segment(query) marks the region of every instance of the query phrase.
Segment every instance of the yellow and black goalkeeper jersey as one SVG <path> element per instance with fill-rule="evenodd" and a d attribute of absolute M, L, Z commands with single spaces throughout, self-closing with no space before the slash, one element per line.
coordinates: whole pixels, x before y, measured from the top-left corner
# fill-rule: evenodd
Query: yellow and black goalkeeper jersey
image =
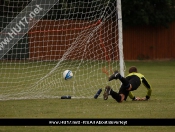
<path fill-rule="evenodd" d="M 133 72 L 129 74 L 125 77 L 128 78 L 129 78 L 133 76 L 136 76 L 140 78 L 140 80 L 145 87 L 147 88 L 147 92 L 146 97 L 149 99 L 151 95 L 152 91 L 151 85 L 150 84 L 144 76 L 143 74 L 135 72 Z M 134 96 L 132 92 L 130 90 L 129 95 L 129 96 L 132 100 L 134 97 Z"/>

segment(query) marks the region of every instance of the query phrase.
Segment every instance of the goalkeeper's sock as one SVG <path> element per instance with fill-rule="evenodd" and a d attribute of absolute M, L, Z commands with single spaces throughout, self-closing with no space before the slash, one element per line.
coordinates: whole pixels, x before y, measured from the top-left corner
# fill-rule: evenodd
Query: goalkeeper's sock
<path fill-rule="evenodd" d="M 111 89 L 110 94 L 112 97 L 113 98 L 118 102 L 121 102 L 121 98 L 120 94 L 116 92 Z"/>

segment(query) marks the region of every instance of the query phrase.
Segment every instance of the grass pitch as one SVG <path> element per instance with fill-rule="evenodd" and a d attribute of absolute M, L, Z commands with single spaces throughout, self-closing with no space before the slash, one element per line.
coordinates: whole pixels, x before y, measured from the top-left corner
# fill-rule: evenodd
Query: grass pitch
<path fill-rule="evenodd" d="M 43 99 L 21 100 L 16 100 L 0 101 L 0 118 L 175 118 L 175 104 L 174 89 L 175 85 L 174 81 L 175 75 L 175 61 L 148 61 L 144 62 L 140 61 L 138 62 L 126 62 L 126 67 L 128 68 L 133 65 L 138 67 L 138 71 L 144 74 L 145 76 L 151 84 L 153 89 L 151 100 L 147 101 L 134 102 L 129 99 L 125 102 L 121 103 L 118 103 L 110 97 L 108 100 L 104 101 L 101 94 L 100 98 L 96 99 L 88 99 L 73 99 L 69 100 L 53 99 Z M 139 126 L 135 127 L 123 126 L 76 126 L 71 127 L 69 126 L 45 126 L 39 127 L 35 126 L 1 126 L 0 131 L 9 132 L 13 131 L 30 132 L 41 132 L 39 131 L 48 132 L 52 132 L 56 131 L 63 132 L 78 132 L 82 131 L 87 132 L 91 131 L 96 132 L 96 131 L 105 132 L 122 132 L 120 131 L 127 132 L 173 132 L 175 129 L 175 127 L 163 126 L 160 127 L 156 126 Z M 138 90 L 133 92 L 136 96 L 143 97 L 146 95 L 146 88 L 142 85 Z"/>

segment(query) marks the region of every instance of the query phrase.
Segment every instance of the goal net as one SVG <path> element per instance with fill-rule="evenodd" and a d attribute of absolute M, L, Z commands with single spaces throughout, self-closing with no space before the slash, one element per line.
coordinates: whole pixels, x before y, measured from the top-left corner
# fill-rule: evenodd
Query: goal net
<path fill-rule="evenodd" d="M 100 88 L 104 89 L 106 85 L 110 85 L 114 90 L 118 90 L 120 85 L 119 81 L 114 81 L 108 82 L 108 76 L 112 74 L 114 70 L 118 69 L 123 75 L 124 67 L 122 48 L 122 29 L 121 20 L 121 6 L 119 0 L 59 0 L 55 3 L 51 7 L 40 19 L 36 17 L 43 8 L 39 5 L 37 5 L 34 11 L 35 14 L 29 14 L 32 18 L 26 20 L 27 28 L 27 32 L 19 33 L 19 29 L 24 27 L 24 21 L 20 21 L 21 27 L 18 24 L 18 31 L 17 28 L 7 27 L 12 21 L 16 17 L 22 12 L 24 12 L 25 7 L 29 6 L 31 1 L 27 0 L 23 1 L 19 0 L 5 0 L 0 3 L 1 8 L 0 21 L 1 38 L 2 40 L 4 28 L 11 31 L 11 34 L 6 31 L 5 34 L 12 35 L 16 35 L 16 37 L 22 34 L 22 37 L 14 44 L 5 38 L 0 43 L 0 50 L 1 54 L 0 63 L 0 100 L 31 99 L 58 98 L 64 95 L 69 95 L 73 98 L 93 98 L 95 94 Z M 72 71 L 74 75 L 72 79 L 66 80 L 63 77 L 63 72 L 68 69 Z M 98 97 L 102 99 L 102 94 Z M 4 46 L 7 46 L 6 51 L 5 50 Z M 24 16 L 22 16 L 21 20 L 23 20 Z"/>

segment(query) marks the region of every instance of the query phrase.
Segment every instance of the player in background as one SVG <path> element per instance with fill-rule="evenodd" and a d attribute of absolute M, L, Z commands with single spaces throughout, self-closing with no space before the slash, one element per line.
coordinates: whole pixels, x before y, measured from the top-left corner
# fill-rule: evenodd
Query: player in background
<path fill-rule="evenodd" d="M 122 77 L 118 71 L 116 71 L 109 77 L 109 81 L 113 80 L 114 79 L 119 79 L 122 83 L 121 87 L 120 88 L 118 93 L 112 90 L 113 89 L 109 86 L 106 86 L 105 88 L 104 95 L 103 93 L 104 100 L 106 100 L 108 99 L 108 95 L 110 95 L 118 102 L 122 102 L 123 100 L 127 101 L 126 100 L 128 96 L 134 101 L 141 100 L 149 100 L 151 96 L 152 90 L 151 86 L 148 82 L 146 78 L 145 78 L 143 74 L 139 73 L 138 72 L 136 67 L 134 66 L 133 66 L 129 68 L 129 73 L 126 77 Z M 143 98 L 135 97 L 131 91 L 138 89 L 141 84 L 142 83 L 147 89 L 147 93 L 145 97 Z"/>

